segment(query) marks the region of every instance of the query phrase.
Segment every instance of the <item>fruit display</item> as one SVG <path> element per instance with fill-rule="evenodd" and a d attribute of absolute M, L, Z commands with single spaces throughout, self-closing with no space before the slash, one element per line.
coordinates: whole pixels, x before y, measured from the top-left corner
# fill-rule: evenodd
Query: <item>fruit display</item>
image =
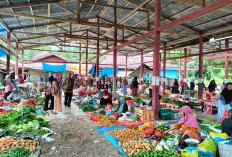
<path fill-rule="evenodd" d="M 126 142 L 123 142 L 123 143 L 119 141 L 118 144 L 118 145 L 122 147 L 123 151 L 128 155 L 130 156 L 134 155 L 138 155 L 141 152 L 143 152 L 147 150 L 151 150 L 155 148 L 151 145 L 150 145 L 148 140 L 140 140 L 142 139 L 138 140 L 140 141 L 130 140 Z"/>
<path fill-rule="evenodd" d="M 112 131 L 109 131 L 105 132 L 112 136 L 116 138 L 120 141 L 126 142 L 126 141 L 134 139 L 143 138 L 147 136 L 137 130 L 129 129 L 128 128 L 122 129 L 117 129 L 119 128 L 116 129 Z"/>

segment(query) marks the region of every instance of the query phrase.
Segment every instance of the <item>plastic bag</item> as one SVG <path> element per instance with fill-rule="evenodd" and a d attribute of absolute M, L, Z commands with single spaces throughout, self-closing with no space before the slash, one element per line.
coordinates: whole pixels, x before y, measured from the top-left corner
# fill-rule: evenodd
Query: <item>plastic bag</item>
<path fill-rule="evenodd" d="M 216 155 L 217 148 L 215 143 L 214 142 L 211 138 L 206 138 L 202 143 L 198 144 L 198 149 L 197 147 L 199 155 L 208 156 L 215 157 Z"/>
<path fill-rule="evenodd" d="M 198 152 L 197 148 L 187 147 L 186 149 L 182 150 L 181 151 L 181 157 L 198 157 Z"/>
<path fill-rule="evenodd" d="M 112 115 L 111 114 L 111 110 L 107 110 L 105 115 L 108 116 Z"/>
<path fill-rule="evenodd" d="M 146 126 L 142 129 L 142 133 L 146 135 L 152 135 L 154 132 L 154 127 L 152 126 Z"/>
<path fill-rule="evenodd" d="M 139 131 L 142 131 L 143 128 L 147 126 L 151 126 L 150 125 L 149 122 L 145 123 L 141 126 L 139 126 Z"/>
<path fill-rule="evenodd" d="M 216 144 L 217 147 L 218 143 L 219 142 L 226 141 L 228 139 L 228 135 L 225 133 L 220 133 L 210 132 L 210 136 L 214 139 L 213 140 Z"/>
<path fill-rule="evenodd" d="M 222 114 L 222 115 L 220 119 L 220 123 L 223 124 L 221 123 L 225 120 L 224 119 L 228 118 L 228 112 L 225 106 L 225 109 L 223 113 Z"/>
<path fill-rule="evenodd" d="M 108 110 L 112 111 L 112 106 L 110 104 L 107 104 L 106 108 L 105 106 L 105 112 L 109 111 Z"/>

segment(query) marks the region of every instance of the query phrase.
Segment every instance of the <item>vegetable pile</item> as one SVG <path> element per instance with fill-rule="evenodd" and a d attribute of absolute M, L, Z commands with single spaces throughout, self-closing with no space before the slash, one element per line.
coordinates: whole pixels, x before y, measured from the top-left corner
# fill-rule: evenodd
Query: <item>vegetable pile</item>
<path fill-rule="evenodd" d="M 28 150 L 23 147 L 15 147 L 15 148 L 8 150 L 0 150 L 0 156 L 3 157 L 29 157 L 31 154 Z"/>
<path fill-rule="evenodd" d="M 23 139 L 13 138 L 8 138 L 0 140 L 0 149 L 3 150 L 8 150 L 12 149 L 16 147 L 23 147 L 28 150 L 28 151 L 33 152 L 36 150 L 36 141 L 32 140 Z"/>
<path fill-rule="evenodd" d="M 32 106 L 36 106 L 36 99 L 32 98 L 30 99 L 29 99 L 22 105 L 26 106 L 27 105 Z"/>
<path fill-rule="evenodd" d="M 180 154 L 176 151 L 157 151 L 153 149 L 154 150 L 149 150 L 142 152 L 137 155 L 140 157 L 180 157 Z M 129 156 L 132 157 L 136 157 L 134 154 L 133 156 Z"/>
<path fill-rule="evenodd" d="M 142 100 L 140 97 L 135 97 L 133 100 L 135 103 L 140 104 Z"/>
<path fill-rule="evenodd" d="M 111 131 L 109 131 L 105 132 L 112 136 L 116 138 L 120 141 L 126 142 L 126 141 L 134 139 L 143 138 L 147 136 L 137 130 L 130 129 L 126 128 L 124 129 L 120 129 L 116 128 L 115 130 Z"/>
<path fill-rule="evenodd" d="M 83 110 L 83 112 L 92 112 L 96 110 L 93 106 L 87 103 L 84 103 L 80 105 Z"/>
<path fill-rule="evenodd" d="M 169 126 L 166 125 L 166 124 L 163 124 L 159 125 L 155 125 L 154 128 L 159 129 L 161 129 L 162 132 L 169 130 Z"/>
<path fill-rule="evenodd" d="M 114 118 L 106 116 L 104 116 L 99 120 L 98 125 L 105 126 L 118 126 L 119 124 Z"/>
<path fill-rule="evenodd" d="M 138 155 L 141 152 L 143 152 L 147 150 L 151 150 L 155 148 L 151 145 L 150 145 L 148 140 L 142 140 L 140 139 L 139 141 L 131 140 L 128 141 L 123 143 L 119 141 L 118 144 L 118 145 L 122 147 L 123 151 L 128 155 L 130 156 L 134 155 Z"/>

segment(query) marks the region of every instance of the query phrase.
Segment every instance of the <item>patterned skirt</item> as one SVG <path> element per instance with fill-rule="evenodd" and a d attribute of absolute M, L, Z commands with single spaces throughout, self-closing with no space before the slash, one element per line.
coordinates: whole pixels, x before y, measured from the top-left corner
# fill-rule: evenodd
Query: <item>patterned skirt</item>
<path fill-rule="evenodd" d="M 132 88 L 132 95 L 133 97 L 137 97 L 138 92 L 138 88 Z"/>

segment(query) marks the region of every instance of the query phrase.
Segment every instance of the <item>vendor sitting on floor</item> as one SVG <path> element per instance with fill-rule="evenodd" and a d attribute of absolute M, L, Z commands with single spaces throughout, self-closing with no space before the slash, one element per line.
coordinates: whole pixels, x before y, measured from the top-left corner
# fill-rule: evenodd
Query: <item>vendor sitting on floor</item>
<path fill-rule="evenodd" d="M 108 103 L 112 104 L 112 99 L 110 98 L 112 98 L 110 94 L 109 94 L 107 90 L 104 90 L 103 92 L 103 96 L 100 100 L 100 104 L 106 106 L 107 106 Z"/>
<path fill-rule="evenodd" d="M 124 97 L 122 97 L 121 96 L 120 101 L 117 111 L 116 111 L 118 114 L 127 112 L 128 110 L 128 106 L 127 105 Z"/>
<path fill-rule="evenodd" d="M 7 101 L 9 101 L 13 103 L 19 103 L 20 101 L 20 94 L 18 90 L 16 89 L 18 88 L 14 88 L 12 93 L 7 97 Z"/>
<path fill-rule="evenodd" d="M 103 97 L 103 93 L 100 88 L 97 88 L 96 93 L 95 99 L 99 99 Z"/>
<path fill-rule="evenodd" d="M 231 108 L 228 112 L 228 118 L 223 121 L 222 124 L 222 133 L 226 133 L 229 137 L 230 136 L 232 135 L 232 110 Z"/>
<path fill-rule="evenodd" d="M 182 112 L 181 113 L 183 116 L 179 121 L 178 123 L 173 125 L 168 131 L 165 131 L 165 135 L 166 134 L 170 131 L 174 131 L 176 133 L 174 134 L 179 134 L 181 136 L 181 140 L 180 144 L 185 144 L 185 142 L 184 140 L 189 138 L 198 140 L 199 142 L 201 141 L 200 128 L 195 116 L 194 116 L 192 111 L 190 107 L 189 106 L 185 106 L 181 108 Z M 182 128 L 182 130 L 179 129 Z"/>
<path fill-rule="evenodd" d="M 190 91 L 186 90 L 185 89 L 184 94 L 182 98 L 184 100 L 189 100 L 189 92 Z"/>

